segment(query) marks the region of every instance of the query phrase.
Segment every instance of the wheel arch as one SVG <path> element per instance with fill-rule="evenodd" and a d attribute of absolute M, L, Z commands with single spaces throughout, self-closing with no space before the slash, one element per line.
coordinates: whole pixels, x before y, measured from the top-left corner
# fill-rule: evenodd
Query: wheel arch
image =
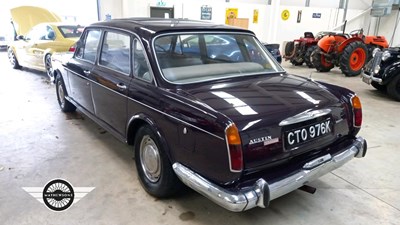
<path fill-rule="evenodd" d="M 53 49 L 49 48 L 45 50 L 43 54 L 43 59 L 42 60 L 45 66 L 45 64 L 46 56 L 50 54 L 51 55 L 53 55 L 54 51 Z"/>
<path fill-rule="evenodd" d="M 158 127 L 156 122 L 149 116 L 143 113 L 138 113 L 130 118 L 127 124 L 126 134 L 127 140 L 128 145 L 134 145 L 135 141 L 136 135 L 140 127 L 147 125 L 149 125 L 159 139 L 159 140 L 171 162 L 172 164 L 172 160 L 173 158 L 168 143 L 164 137 L 162 130 Z"/>
<path fill-rule="evenodd" d="M 386 68 L 383 74 L 383 85 L 385 85 L 391 82 L 392 79 L 396 76 L 400 76 L 400 61 L 397 61 Z"/>
<path fill-rule="evenodd" d="M 342 53 L 345 48 L 351 43 L 359 41 L 360 42 L 364 44 L 365 45 L 364 41 L 361 38 L 355 37 L 351 38 L 350 38 L 342 42 L 338 47 L 338 52 L 341 53 Z"/>
<path fill-rule="evenodd" d="M 162 131 L 155 121 L 148 115 L 143 113 L 139 113 L 137 114 L 132 116 L 129 120 L 127 125 L 126 134 L 126 138 L 128 145 L 134 145 L 136 136 L 138 131 L 140 127 L 147 125 L 151 126 L 150 127 L 158 138 L 172 164 L 173 160 L 173 158 L 174 158 L 171 152 L 167 141 L 164 136 Z"/>

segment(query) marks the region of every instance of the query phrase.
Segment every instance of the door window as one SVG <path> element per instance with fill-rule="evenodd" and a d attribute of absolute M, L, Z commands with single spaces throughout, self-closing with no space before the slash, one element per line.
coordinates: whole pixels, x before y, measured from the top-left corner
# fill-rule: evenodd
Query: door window
<path fill-rule="evenodd" d="M 94 63 L 95 61 L 98 47 L 100 39 L 101 34 L 101 30 L 88 30 L 85 36 L 84 43 L 77 48 L 75 57 L 77 58 L 83 59 Z"/>
<path fill-rule="evenodd" d="M 130 36 L 125 34 L 118 33 L 112 32 L 106 32 L 105 35 L 100 57 L 99 64 L 101 65 L 128 75 L 130 74 Z"/>
<path fill-rule="evenodd" d="M 153 79 L 151 73 L 150 75 L 149 67 L 146 60 L 145 53 L 141 44 L 136 38 L 133 43 L 133 50 L 134 48 L 133 55 L 133 56 L 134 77 L 150 82 L 152 82 Z"/>

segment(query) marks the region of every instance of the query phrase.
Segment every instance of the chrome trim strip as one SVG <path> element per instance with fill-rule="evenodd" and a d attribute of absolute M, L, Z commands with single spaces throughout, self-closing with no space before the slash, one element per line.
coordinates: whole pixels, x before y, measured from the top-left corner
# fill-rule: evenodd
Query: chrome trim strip
<path fill-rule="evenodd" d="M 167 97 L 174 100 L 175 101 L 179 102 L 188 106 L 202 112 L 203 113 L 208 115 L 216 119 L 217 117 L 195 106 L 188 104 L 187 104 L 184 102 L 172 96 L 167 95 L 164 97 Z M 206 108 L 212 109 L 215 113 L 216 112 L 215 110 L 209 107 Z"/>
<path fill-rule="evenodd" d="M 261 178 L 255 182 L 253 186 L 239 190 L 235 192 L 225 189 L 209 181 L 200 175 L 196 173 L 187 167 L 177 162 L 172 165 L 174 171 L 181 181 L 191 188 L 227 210 L 238 212 L 247 210 L 256 207 L 267 207 L 270 201 L 297 189 L 301 187 L 305 184 L 314 180 L 340 167 L 355 157 L 364 157 L 367 150 L 367 145 L 365 139 L 359 136 L 351 145 L 346 148 L 339 154 L 332 157 L 329 154 L 323 157 L 325 161 L 313 168 L 309 169 L 305 168 L 307 164 L 313 164 L 314 159 L 308 163 L 306 163 L 304 167 L 293 174 L 273 183 L 269 184 L 265 180 Z"/>
<path fill-rule="evenodd" d="M 165 115 L 182 123 L 189 126 L 199 130 L 203 132 L 213 136 L 221 140 L 225 140 L 224 138 L 209 132 L 203 129 L 189 123 L 180 119 L 170 115 L 157 109 L 145 104 L 130 97 L 126 95 L 124 95 L 101 84 L 92 80 L 86 78 L 75 72 L 68 69 L 67 70 L 89 81 L 94 84 L 98 85 L 124 97 L 128 98 L 128 99 L 140 104 L 155 111 Z M 132 118 L 131 116 L 130 120 Z"/>
<path fill-rule="evenodd" d="M 309 120 L 319 117 L 327 115 L 331 113 L 331 109 L 320 109 L 318 110 L 307 110 L 296 115 L 291 117 L 289 117 L 283 120 L 279 123 L 279 126 L 284 126 L 293 124 Z"/>

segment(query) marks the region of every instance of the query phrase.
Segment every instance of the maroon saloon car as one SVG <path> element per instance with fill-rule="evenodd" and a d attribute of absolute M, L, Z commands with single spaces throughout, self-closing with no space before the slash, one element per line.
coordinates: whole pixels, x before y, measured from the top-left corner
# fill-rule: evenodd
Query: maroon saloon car
<path fill-rule="evenodd" d="M 257 207 L 267 207 L 272 200 L 304 186 L 309 182 L 341 166 L 355 157 L 365 157 L 367 148 L 365 139 L 357 136 L 362 122 L 362 110 L 359 98 L 350 90 L 340 87 L 289 74 L 276 61 L 251 31 L 203 22 L 178 19 L 168 19 L 130 18 L 96 23 L 86 27 L 77 45 L 74 55 L 63 60 L 54 59 L 57 95 L 62 111 L 69 112 L 78 109 L 121 140 L 134 147 L 136 164 L 141 184 L 148 193 L 156 197 L 166 197 L 175 194 L 183 183 L 230 211 L 242 211 Z"/>

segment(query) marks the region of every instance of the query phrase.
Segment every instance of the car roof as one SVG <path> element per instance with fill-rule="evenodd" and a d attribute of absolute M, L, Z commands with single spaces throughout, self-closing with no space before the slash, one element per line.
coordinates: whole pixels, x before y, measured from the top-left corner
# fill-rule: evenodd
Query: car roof
<path fill-rule="evenodd" d="M 146 31 L 152 36 L 157 33 L 176 31 L 217 31 L 240 32 L 246 32 L 250 34 L 254 34 L 253 32 L 248 30 L 236 27 L 218 24 L 202 21 L 183 19 L 175 19 L 153 18 L 124 18 L 120 19 L 115 19 L 108 21 L 98 22 L 89 26 L 97 26 L 110 27 L 133 31 L 136 30 Z"/>

